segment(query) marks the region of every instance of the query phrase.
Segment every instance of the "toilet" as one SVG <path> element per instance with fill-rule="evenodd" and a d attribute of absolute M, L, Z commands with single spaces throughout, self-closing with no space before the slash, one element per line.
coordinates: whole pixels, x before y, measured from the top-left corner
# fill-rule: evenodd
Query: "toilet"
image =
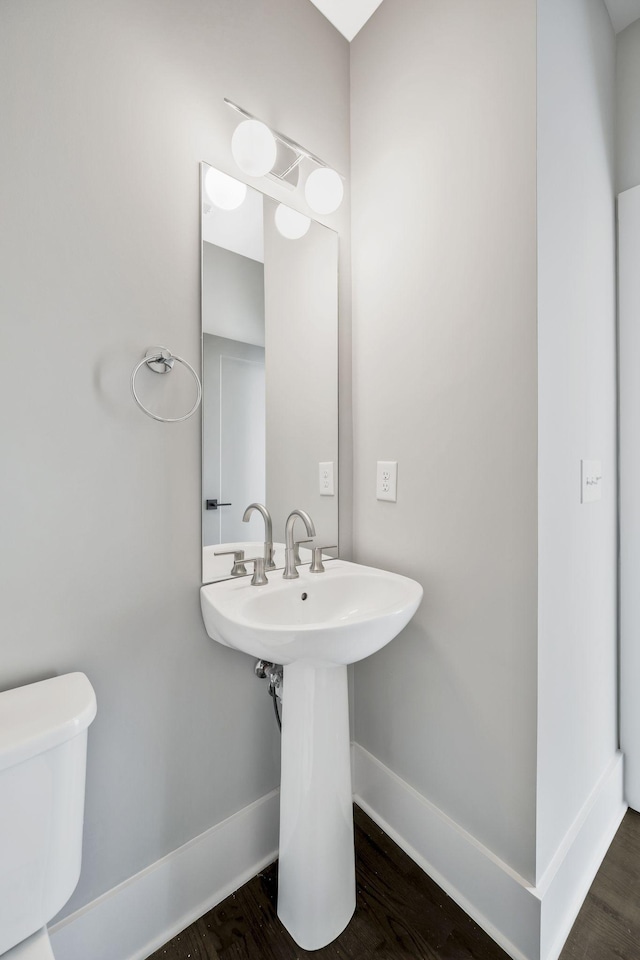
<path fill-rule="evenodd" d="M 0 693 L 0 959 L 5 960 L 55 960 L 46 926 L 69 899 L 79 879 L 81 862 L 86 762 L 87 730 L 96 713 L 95 692 L 83 673 L 71 673 Z"/>

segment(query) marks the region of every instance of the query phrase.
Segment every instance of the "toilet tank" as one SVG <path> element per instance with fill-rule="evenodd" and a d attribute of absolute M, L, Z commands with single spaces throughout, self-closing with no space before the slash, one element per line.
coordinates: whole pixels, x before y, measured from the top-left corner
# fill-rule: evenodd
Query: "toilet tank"
<path fill-rule="evenodd" d="M 80 875 L 86 764 L 87 729 L 96 714 L 96 700 L 92 685 L 83 673 L 72 673 L 0 693 L 0 956 L 44 926 L 62 908 L 73 892 Z"/>

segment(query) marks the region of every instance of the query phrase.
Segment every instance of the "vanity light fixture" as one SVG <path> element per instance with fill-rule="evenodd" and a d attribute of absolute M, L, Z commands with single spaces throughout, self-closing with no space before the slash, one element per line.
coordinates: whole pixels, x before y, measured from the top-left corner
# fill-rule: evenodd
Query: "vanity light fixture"
<path fill-rule="evenodd" d="M 275 223 L 278 230 L 283 237 L 294 240 L 302 238 L 308 232 L 311 222 L 310 218 L 289 207 L 284 204 L 280 203 L 276 209 L 275 214 Z"/>
<path fill-rule="evenodd" d="M 213 167 L 209 167 L 206 174 L 204 183 L 205 191 L 210 201 L 220 209 L 229 211 L 239 208 L 244 201 L 247 193 L 247 185 Z"/>
<path fill-rule="evenodd" d="M 270 176 L 293 187 L 297 186 L 302 162 L 307 161 L 315 166 L 307 177 L 304 189 L 306 202 L 313 211 L 321 215 L 332 213 L 340 206 L 344 194 L 343 177 L 323 160 L 292 139 L 268 126 L 228 98 L 224 98 L 224 102 L 244 118 L 233 133 L 231 151 L 240 170 L 251 176 Z"/>
<path fill-rule="evenodd" d="M 234 159 L 239 168 L 248 175 L 254 177 L 266 176 L 273 169 L 277 155 L 277 148 L 275 139 L 269 128 L 259 120 L 248 119 L 240 123 L 234 132 L 232 139 L 231 148 Z"/>

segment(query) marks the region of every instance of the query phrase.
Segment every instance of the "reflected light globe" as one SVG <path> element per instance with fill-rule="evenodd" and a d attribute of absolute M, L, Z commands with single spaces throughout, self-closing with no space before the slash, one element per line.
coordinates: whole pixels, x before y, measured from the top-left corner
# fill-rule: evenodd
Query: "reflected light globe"
<path fill-rule="evenodd" d="M 282 236 L 288 239 L 300 239 L 308 232 L 311 222 L 310 218 L 287 206 L 281 203 L 276 209 L 275 216 L 275 223 L 278 230 Z"/>
<path fill-rule="evenodd" d="M 247 188 L 245 184 L 222 172 L 210 167 L 205 176 L 205 192 L 210 201 L 218 208 L 224 210 L 234 210 L 242 204 L 246 196 Z"/>

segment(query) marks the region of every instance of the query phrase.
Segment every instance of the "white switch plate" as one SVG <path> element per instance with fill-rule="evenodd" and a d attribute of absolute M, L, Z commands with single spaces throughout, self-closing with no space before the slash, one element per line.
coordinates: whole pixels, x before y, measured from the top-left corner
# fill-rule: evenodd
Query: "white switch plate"
<path fill-rule="evenodd" d="M 377 500 L 397 502 L 397 467 L 398 465 L 396 461 L 377 461 L 377 470 L 376 495 Z"/>
<path fill-rule="evenodd" d="M 319 491 L 321 496 L 335 496 L 334 468 L 334 462 L 321 462 L 319 465 Z"/>
<path fill-rule="evenodd" d="M 581 503 L 585 503 L 595 501 L 601 499 L 602 481 L 602 466 L 601 461 L 591 460 L 581 460 Z"/>

